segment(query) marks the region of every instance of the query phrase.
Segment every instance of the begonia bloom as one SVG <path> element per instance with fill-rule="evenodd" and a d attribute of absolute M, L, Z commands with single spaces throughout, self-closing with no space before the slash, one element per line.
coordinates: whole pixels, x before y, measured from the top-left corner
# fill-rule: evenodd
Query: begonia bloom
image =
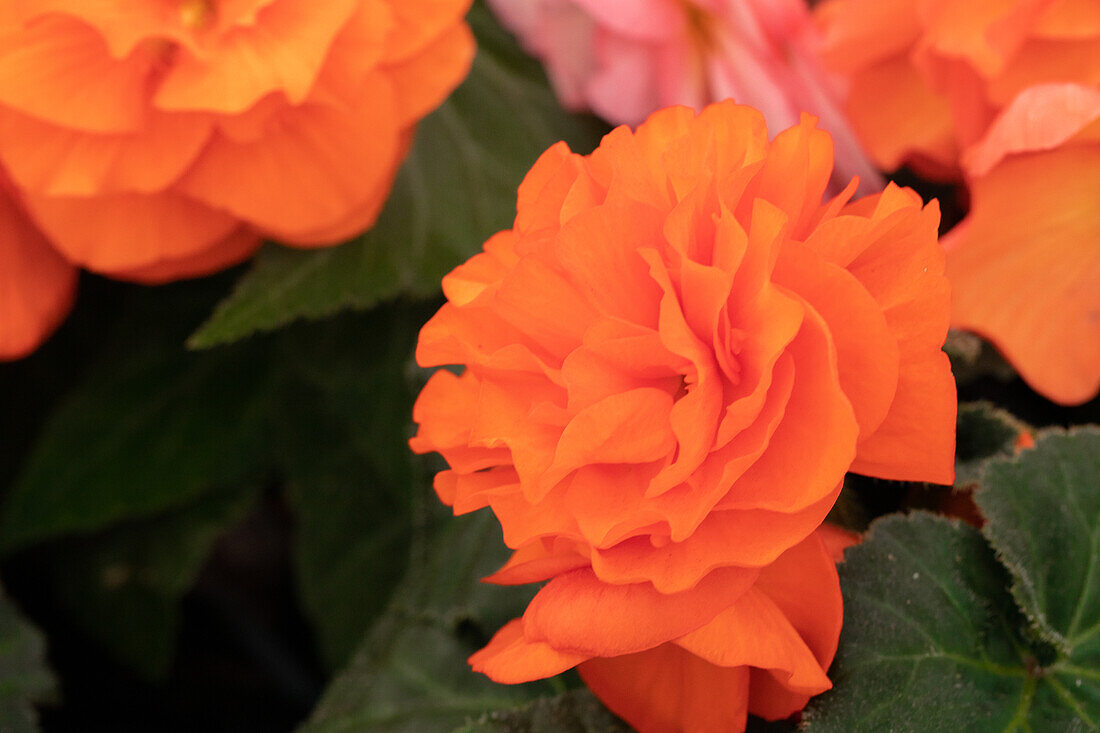
<path fill-rule="evenodd" d="M 555 577 L 540 590 L 522 617 L 504 626 L 485 648 L 471 656 L 471 667 L 499 682 L 512 683 L 552 676 L 575 666 L 583 679 L 610 709 L 643 733 L 689 731 L 704 733 L 743 730 L 749 713 L 773 720 L 787 718 L 804 707 L 809 698 L 832 687 L 826 674 L 836 650 L 843 617 L 842 600 L 831 542 L 838 547 L 854 544 L 855 536 L 825 526 L 763 568 L 750 587 L 721 585 L 726 578 L 716 573 L 714 583 L 700 582 L 686 608 L 673 597 L 658 598 L 671 612 L 657 644 L 641 635 L 653 619 L 640 611 L 645 595 L 655 596 L 653 590 L 630 589 L 619 599 L 601 598 L 599 608 L 567 597 L 581 588 L 601 588 L 589 569 L 578 569 Z M 607 638 L 624 630 L 641 637 L 626 644 Z M 614 588 L 604 587 L 607 597 L 616 594 Z"/>
<path fill-rule="evenodd" d="M 302 247 L 339 242 L 369 226 L 378 215 L 419 119 L 442 101 L 467 73 L 475 45 L 463 18 L 471 0 L 129 0 L 93 3 L 82 0 L 15 0 L 0 7 L 0 159 L 18 203 L 56 251 L 50 258 L 121 279 L 153 283 L 208 273 L 243 260 L 267 237 Z M 0 340 L 35 330 L 20 310 L 0 311 Z M 21 278 L 43 268 L 4 259 L 2 279 Z M 20 281 L 22 291 L 34 290 L 40 284 Z"/>
<path fill-rule="evenodd" d="M 1075 0 L 1011 0 L 979 4 L 966 0 L 830 0 L 820 6 L 819 17 L 827 35 L 826 61 L 852 81 L 845 108 L 860 138 L 882 166 L 890 169 L 907 162 L 930 177 L 963 177 L 970 187 L 973 210 L 946 242 L 954 297 L 952 325 L 980 333 L 995 344 L 1033 388 L 1060 404 L 1077 404 L 1100 392 L 1100 278 L 1099 218 L 1093 201 L 1097 184 L 1096 121 L 1100 115 L 1100 4 Z"/>
<path fill-rule="evenodd" d="M 548 619 L 551 648 L 582 660 L 642 653 L 683 638 L 754 593 L 767 568 L 813 533 L 833 505 L 847 470 L 892 479 L 952 483 L 956 392 L 943 345 L 949 300 L 942 250 L 937 242 L 938 208 L 891 184 L 880 194 L 851 202 L 854 184 L 834 199 L 822 201 L 832 170 L 832 140 L 809 115 L 770 142 L 763 117 L 754 109 L 725 101 L 696 112 L 682 106 L 656 112 L 634 132 L 625 126 L 613 130 L 590 156 L 575 155 L 561 142 L 542 155 L 520 186 L 514 227 L 491 238 L 481 252 L 443 279 L 447 302 L 421 331 L 416 356 L 422 366 L 463 365 L 462 375 L 440 369 L 429 379 L 414 408 L 414 451 L 441 453 L 451 468 L 436 475 L 435 490 L 458 514 L 491 506 L 515 555 L 493 580 L 513 584 L 551 579 L 524 617 Z M 542 656 L 517 658 L 515 675 L 536 674 Z"/>
<path fill-rule="evenodd" d="M 491 7 L 531 53 L 542 60 L 563 105 L 572 110 L 591 110 L 613 124 L 637 124 L 659 108 L 680 104 L 698 109 L 726 98 L 760 109 L 772 130 L 796 125 L 803 111 L 819 116 L 823 128 L 833 136 L 837 154 L 835 177 L 840 189 L 855 175 L 860 176 L 865 191 L 881 190 L 883 180 L 865 156 L 840 107 L 839 84 L 824 71 L 818 58 L 820 37 L 805 0 L 490 0 Z"/>

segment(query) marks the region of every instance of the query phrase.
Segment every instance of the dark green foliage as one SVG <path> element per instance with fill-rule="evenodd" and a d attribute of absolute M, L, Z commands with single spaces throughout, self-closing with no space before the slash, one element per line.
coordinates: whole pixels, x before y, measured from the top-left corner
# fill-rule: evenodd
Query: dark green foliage
<path fill-rule="evenodd" d="M 7 597 L 0 593 L 0 731 L 7 733 L 33 733 L 38 730 L 37 719 L 33 704 L 54 696 L 56 683 L 45 662 L 46 644 L 40 632 L 26 621 Z"/>
<path fill-rule="evenodd" d="M 1014 458 L 997 457 L 986 464 L 977 500 L 987 520 L 983 535 L 967 525 L 923 514 L 879 519 L 861 545 L 849 550 L 840 568 L 846 613 L 839 651 L 831 671 L 835 687 L 812 704 L 803 724 L 806 731 L 1015 731 L 1096 730 L 1100 722 L 1100 606 L 1096 566 L 1100 529 L 1100 430 L 1088 427 L 1070 433 L 1041 434 L 1035 447 Z"/>
<path fill-rule="evenodd" d="M 504 687 L 470 671 L 465 659 L 484 644 L 504 622 L 520 614 L 534 589 L 487 586 L 477 581 L 500 566 L 508 556 L 494 517 L 484 511 L 468 516 L 447 520 L 429 541 L 422 530 L 414 544 L 409 571 L 385 614 L 377 622 L 347 668 L 339 674 L 300 733 L 341 733 L 355 731 L 426 733 L 452 730 L 497 709 L 513 707 L 553 689 L 547 682 Z"/>
<path fill-rule="evenodd" d="M 519 708 L 486 714 L 476 721 L 455 730 L 454 733 L 627 733 L 632 729 L 612 715 L 588 690 L 574 690 L 549 698 L 540 698 Z"/>
<path fill-rule="evenodd" d="M 957 422 L 956 473 L 955 486 L 961 488 L 972 488 L 977 485 L 980 473 L 988 459 L 1000 456 L 1013 456 L 1019 435 L 1029 428 L 1006 411 L 996 408 L 988 402 L 960 403 Z"/>

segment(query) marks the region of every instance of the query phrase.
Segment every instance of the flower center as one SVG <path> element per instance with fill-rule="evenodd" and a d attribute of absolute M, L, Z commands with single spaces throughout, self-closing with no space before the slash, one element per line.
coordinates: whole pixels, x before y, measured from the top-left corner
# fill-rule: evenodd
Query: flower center
<path fill-rule="evenodd" d="M 212 24 L 216 15 L 215 0 L 179 0 L 179 17 L 183 26 L 192 31 L 203 30 Z"/>

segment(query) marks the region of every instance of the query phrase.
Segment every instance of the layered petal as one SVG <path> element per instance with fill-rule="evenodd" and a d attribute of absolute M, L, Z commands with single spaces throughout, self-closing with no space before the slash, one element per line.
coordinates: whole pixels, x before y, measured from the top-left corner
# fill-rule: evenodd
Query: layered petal
<path fill-rule="evenodd" d="M 77 269 L 52 248 L 40 232 L 36 230 L 9 195 L 0 191 L 0 360 L 17 359 L 33 351 L 61 322 L 71 306 L 75 293 L 77 277 Z"/>
<path fill-rule="evenodd" d="M 955 326 L 982 334 L 997 346 L 1030 385 L 1050 399 L 1063 404 L 1077 404 L 1095 397 L 1100 386 L 1100 293 L 1094 285 L 1100 281 L 1100 215 L 1095 204 L 1095 192 L 1100 184 L 1100 145 L 1088 144 L 1010 156 L 973 184 L 973 208 L 967 219 L 948 237 L 948 273 L 952 283 L 952 321 Z"/>

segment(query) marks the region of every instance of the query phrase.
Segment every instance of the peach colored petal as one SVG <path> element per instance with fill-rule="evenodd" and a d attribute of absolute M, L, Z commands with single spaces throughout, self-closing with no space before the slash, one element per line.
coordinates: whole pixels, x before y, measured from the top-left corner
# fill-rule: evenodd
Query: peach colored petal
<path fill-rule="evenodd" d="M 1067 145 L 1051 151 L 1010 156 L 972 184 L 972 210 L 967 220 L 948 237 L 948 275 L 952 283 L 952 321 L 954 326 L 974 331 L 992 340 L 1031 386 L 1050 399 L 1063 404 L 1077 404 L 1096 396 L 1100 384 L 1100 293 L 1095 286 L 1100 279 L 1100 220 L 1094 194 L 1100 187 L 1100 147 L 1091 145 Z"/>
<path fill-rule="evenodd" d="M 964 153 L 963 164 L 969 177 L 977 177 L 985 175 L 1010 154 L 1049 150 L 1060 146 L 1100 116 L 1100 89 L 1069 83 L 1037 85 L 1021 92 L 1001 113 L 988 130 L 984 138 Z"/>
<path fill-rule="evenodd" d="M 59 325 L 68 312 L 75 296 L 77 277 L 77 270 L 54 250 L 6 194 L 0 194 L 0 360 L 18 359 L 29 354 Z"/>
<path fill-rule="evenodd" d="M 988 80 L 985 94 L 993 104 L 1001 108 L 1009 105 L 1016 96 L 1032 86 L 1044 84 L 1075 83 L 1090 87 L 1100 86 L 1100 36 L 1082 39 L 1058 40 L 1033 38 L 1023 45 L 1000 74 Z"/>

